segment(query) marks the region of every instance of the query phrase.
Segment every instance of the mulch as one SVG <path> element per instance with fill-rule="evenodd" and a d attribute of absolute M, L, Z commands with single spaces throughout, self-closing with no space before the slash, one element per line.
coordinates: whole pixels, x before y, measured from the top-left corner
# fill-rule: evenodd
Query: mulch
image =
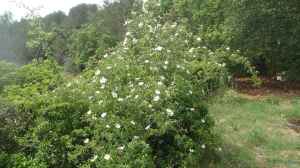
<path fill-rule="evenodd" d="M 267 77 L 261 77 L 262 82 L 262 86 L 254 86 L 250 78 L 235 78 L 233 84 L 235 89 L 239 91 L 241 93 L 246 94 L 252 96 L 265 96 L 270 95 L 287 97 L 294 96 L 300 96 L 300 82 L 294 82 L 280 81 L 273 79 L 275 78 Z"/>

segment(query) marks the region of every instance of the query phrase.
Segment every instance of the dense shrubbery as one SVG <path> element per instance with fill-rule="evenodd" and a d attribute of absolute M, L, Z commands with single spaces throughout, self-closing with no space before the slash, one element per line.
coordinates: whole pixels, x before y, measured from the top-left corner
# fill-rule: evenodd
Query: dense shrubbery
<path fill-rule="evenodd" d="M 12 74 L 15 72 L 17 67 L 14 64 L 5 62 L 4 61 L 0 61 L 0 94 L 2 90 L 3 90 L 4 86 L 8 85 L 12 80 L 11 77 L 12 79 Z"/>
<path fill-rule="evenodd" d="M 254 74 L 248 62 L 236 53 L 225 47 L 214 50 L 208 48 L 204 38 L 196 33 L 192 33 L 186 18 L 167 12 L 163 14 L 158 0 L 152 0 L 143 5 L 143 11 L 132 11 L 132 20 L 126 20 L 128 31 L 123 42 L 110 52 L 99 57 L 86 72 L 72 80 L 64 82 L 61 75 L 61 68 L 52 61 L 34 62 L 19 69 L 14 73 L 14 80 L 10 85 L 6 86 L 3 95 L 3 102 L 11 102 L 1 104 L 0 108 L 6 113 L 13 115 L 12 119 L 4 118 L 5 127 L 1 130 L 1 134 L 8 133 L 2 141 L 11 143 L 15 148 L 3 148 L 0 154 L 0 167 L 105 167 L 109 168 L 114 167 L 206 167 L 218 159 L 216 155 L 220 149 L 217 135 L 213 131 L 213 121 L 210 117 L 205 104 L 206 100 L 230 80 L 231 74 L 238 66 L 244 67 L 249 73 Z M 168 7 L 176 9 L 176 5 Z M 89 40 L 94 37 L 86 36 Z M 83 52 L 88 51 L 89 45 Z M 171 16 L 172 20 L 167 19 Z"/>

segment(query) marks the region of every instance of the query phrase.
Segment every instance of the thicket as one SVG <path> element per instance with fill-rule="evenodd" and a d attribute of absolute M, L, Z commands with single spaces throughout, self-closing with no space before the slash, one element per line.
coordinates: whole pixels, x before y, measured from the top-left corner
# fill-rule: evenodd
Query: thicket
<path fill-rule="evenodd" d="M 85 71 L 73 79 L 64 79 L 62 68 L 52 57 L 55 53 L 49 42 L 54 37 L 56 33 L 45 31 L 41 26 L 39 18 L 32 20 L 32 29 L 29 42 L 32 49 L 42 47 L 41 53 L 43 57 L 17 69 L 11 72 L 13 78 L 3 88 L 0 107 L 1 123 L 1 139 L 0 167 L 141 167 L 207 167 L 218 160 L 218 153 L 221 149 L 218 137 L 213 130 L 213 121 L 206 108 L 205 101 L 230 81 L 232 74 L 236 67 L 243 67 L 249 74 L 256 75 L 248 61 L 225 46 L 213 49 L 208 47 L 205 37 L 198 31 L 196 26 L 191 26 L 188 15 L 174 12 L 185 10 L 180 5 L 182 1 L 174 1 L 174 4 L 153 0 L 148 2 L 137 2 L 132 8 L 128 18 L 125 22 L 126 30 L 122 41 L 114 40 L 116 47 L 105 52 L 102 49 L 101 42 L 105 41 L 102 34 L 98 34 L 93 24 L 82 26 L 72 39 L 77 39 L 68 43 L 75 48 L 71 53 L 78 54 L 71 60 L 80 60 L 88 63 Z"/>
<path fill-rule="evenodd" d="M 187 23 L 191 32 L 201 34 L 206 43 L 207 48 L 214 50 L 225 46 L 240 52 L 240 54 L 248 58 L 255 67 L 259 70 L 261 75 L 267 75 L 271 76 L 280 75 L 289 80 L 299 80 L 299 50 L 298 43 L 299 29 L 300 7 L 296 0 L 286 1 L 278 1 L 274 0 L 268 1 L 252 1 L 248 0 L 240 1 L 231 0 L 227 1 L 217 0 L 184 0 L 179 2 L 172 0 L 161 0 L 162 12 L 169 13 L 176 13 L 176 15 L 187 18 Z M 33 29 L 38 27 L 29 23 L 33 22 L 30 18 L 24 19 L 18 22 L 12 20 L 11 14 L 6 14 L 0 17 L 0 26 L 2 30 L 0 35 L 1 41 L 7 42 L 1 45 L 2 49 L 2 56 L 10 55 L 9 59 L 13 58 L 27 62 L 37 58 L 53 57 L 62 65 L 66 65 L 66 70 L 78 72 L 85 68 L 89 60 L 98 56 L 99 58 L 114 47 L 123 39 L 126 31 L 125 21 L 129 16 L 134 0 L 123 0 L 111 3 L 107 1 L 103 6 L 81 4 L 73 8 L 67 15 L 62 12 L 55 12 L 39 19 L 39 29 Z M 171 14 L 168 19 L 173 20 Z M 46 50 L 50 53 L 47 57 Z M 176 5 L 176 9 L 171 7 Z"/>
<path fill-rule="evenodd" d="M 72 9 L 68 15 L 58 11 L 43 18 L 35 17 L 19 22 L 25 25 L 26 39 L 21 40 L 22 52 L 26 50 L 25 58 L 31 63 L 20 67 L 0 61 L 0 167 L 26 168 L 31 167 L 80 167 L 84 168 L 93 167 L 207 167 L 218 161 L 218 153 L 221 149 L 219 139 L 213 130 L 214 123 L 206 107 L 205 101 L 228 84 L 235 74 L 251 75 L 255 80 L 258 74 L 253 67 L 258 60 L 269 66 L 265 70 L 269 73 L 285 72 L 290 79 L 297 79 L 297 75 L 292 76 L 293 67 L 270 66 L 272 60 L 279 64 L 283 55 L 274 55 L 269 53 L 270 46 L 263 42 L 253 45 L 261 38 L 274 40 L 272 29 L 265 30 L 265 26 L 258 24 L 256 29 L 251 28 L 256 22 L 249 21 L 272 11 L 274 15 L 296 8 L 289 7 L 279 10 L 276 2 L 252 3 L 248 1 L 176 0 L 122 1 L 106 4 L 100 10 L 94 5 L 80 5 Z M 285 54 L 285 59 L 295 60 L 294 51 Z M 63 71 L 67 69 L 79 73 L 70 77 Z M 261 4 L 264 10 L 258 11 L 250 8 Z M 269 33 L 268 36 L 261 36 L 258 32 L 264 30 Z M 286 45 L 294 43 L 279 43 Z M 269 25 L 277 23 L 271 21 Z M 296 68 L 297 61 L 293 61 Z"/>

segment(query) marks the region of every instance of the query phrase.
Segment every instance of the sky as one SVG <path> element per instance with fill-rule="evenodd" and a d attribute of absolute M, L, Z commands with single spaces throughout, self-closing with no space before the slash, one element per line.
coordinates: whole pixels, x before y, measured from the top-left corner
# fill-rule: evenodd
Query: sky
<path fill-rule="evenodd" d="M 67 14 L 69 11 L 69 9 L 77 5 L 82 3 L 93 4 L 102 4 L 103 0 L 1 0 L 0 5 L 0 14 L 2 14 L 7 11 L 9 11 L 13 13 L 15 19 L 19 20 L 21 18 L 26 16 L 29 12 L 25 8 L 28 7 L 31 9 L 39 9 L 37 13 L 36 14 L 43 16 L 55 11 L 59 11 L 59 10 L 63 11 Z"/>

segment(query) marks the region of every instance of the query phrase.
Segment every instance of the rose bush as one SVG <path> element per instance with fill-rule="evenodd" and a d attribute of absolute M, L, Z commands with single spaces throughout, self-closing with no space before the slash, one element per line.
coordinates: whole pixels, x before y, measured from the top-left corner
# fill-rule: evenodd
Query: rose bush
<path fill-rule="evenodd" d="M 157 167 L 207 167 L 217 159 L 216 155 L 220 149 L 218 136 L 213 131 L 213 121 L 209 114 L 205 104 L 206 100 L 230 80 L 231 68 L 237 65 L 242 65 L 251 70 L 246 60 L 240 59 L 239 55 L 226 48 L 212 50 L 207 47 L 201 35 L 189 32 L 187 20 L 170 13 L 162 15 L 159 0 L 153 0 L 143 3 L 143 11 L 138 10 L 132 12 L 132 19 L 126 22 L 128 29 L 124 41 L 109 53 L 102 55 L 99 61 L 92 63 L 94 66 L 86 70 L 82 75 L 70 80 L 63 82 L 61 77 L 59 68 L 54 63 L 36 64 L 25 66 L 17 83 L 7 88 L 5 92 L 6 99 L 10 101 L 21 117 L 19 122 L 23 125 L 22 130 L 18 129 L 15 139 L 19 147 L 15 152 L 20 162 L 13 166 L 17 167 L 25 163 L 31 166 L 67 168 L 72 167 L 108 167 L 142 167 L 146 168 Z M 4 156 L 14 160 L 16 155 Z M 171 14 L 173 19 L 169 19 Z"/>

